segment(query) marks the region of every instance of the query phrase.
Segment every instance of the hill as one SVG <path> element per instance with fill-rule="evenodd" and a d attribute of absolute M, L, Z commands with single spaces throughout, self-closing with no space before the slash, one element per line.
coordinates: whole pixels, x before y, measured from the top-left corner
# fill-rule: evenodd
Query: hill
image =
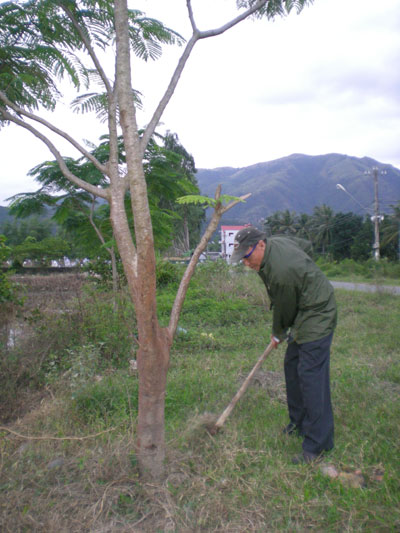
<path fill-rule="evenodd" d="M 14 218 L 12 216 L 8 214 L 8 208 L 4 206 L 0 206 L 0 226 L 1 226 L 3 222 L 10 221 Z"/>
<path fill-rule="evenodd" d="M 380 212 L 390 212 L 390 204 L 396 204 L 400 199 L 400 170 L 367 157 L 359 158 L 335 153 L 324 155 L 312 156 L 301 154 L 295 154 L 282 158 L 241 168 L 224 167 L 213 169 L 199 169 L 197 173 L 198 184 L 203 195 L 214 196 L 217 185 L 221 184 L 223 193 L 238 196 L 251 192 L 252 195 L 246 203 L 237 205 L 229 214 L 230 219 L 235 219 L 236 223 L 250 222 L 255 223 L 276 211 L 289 210 L 298 213 L 312 213 L 315 206 L 327 204 L 336 212 L 351 212 L 365 214 L 374 207 L 374 182 L 371 172 L 373 167 L 378 167 Z M 343 184 L 349 194 L 337 189 L 337 183 Z M 384 175 L 380 174 L 381 170 L 386 171 Z"/>

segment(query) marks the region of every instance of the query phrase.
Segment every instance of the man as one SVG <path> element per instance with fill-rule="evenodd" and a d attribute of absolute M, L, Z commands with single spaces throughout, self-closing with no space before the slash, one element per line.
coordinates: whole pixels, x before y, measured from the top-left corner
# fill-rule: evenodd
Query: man
<path fill-rule="evenodd" d="M 330 360 L 330 347 L 337 318 L 336 304 L 333 289 L 330 283 L 308 254 L 311 250 L 311 244 L 305 240 L 281 235 L 266 238 L 266 234 L 250 226 L 239 231 L 235 237 L 234 250 L 231 259 L 232 264 L 241 261 L 247 266 L 257 271 L 266 287 L 273 311 L 272 339 L 275 349 L 284 339 L 288 341 L 284 364 L 288 408 L 290 423 L 283 431 L 289 435 L 296 432 L 303 437 L 302 453 L 293 458 L 294 463 L 311 463 L 334 446 L 334 425 L 330 394 L 329 364 Z"/>

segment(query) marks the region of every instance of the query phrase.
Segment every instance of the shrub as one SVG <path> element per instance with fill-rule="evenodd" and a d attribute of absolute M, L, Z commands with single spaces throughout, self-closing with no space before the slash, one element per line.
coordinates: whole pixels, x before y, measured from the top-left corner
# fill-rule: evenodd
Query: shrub
<path fill-rule="evenodd" d="M 158 288 L 164 287 L 171 284 L 174 285 L 178 284 L 181 278 L 182 273 L 182 269 L 180 265 L 174 264 L 161 258 L 157 258 L 156 269 L 156 282 Z"/>

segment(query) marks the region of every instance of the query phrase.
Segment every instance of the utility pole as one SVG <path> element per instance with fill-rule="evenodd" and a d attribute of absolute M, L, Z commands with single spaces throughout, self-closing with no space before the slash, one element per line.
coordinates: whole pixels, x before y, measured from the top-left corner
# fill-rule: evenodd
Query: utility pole
<path fill-rule="evenodd" d="M 378 167 L 373 167 L 372 172 L 374 180 L 374 215 L 370 217 L 374 224 L 374 230 L 375 240 L 373 245 L 374 255 L 375 260 L 378 261 L 380 260 L 380 244 L 379 227 L 379 223 L 384 217 L 379 215 L 379 208 L 378 185 Z M 381 175 L 388 173 L 384 170 L 380 170 Z M 365 174 L 371 174 L 371 171 L 365 171 Z"/>

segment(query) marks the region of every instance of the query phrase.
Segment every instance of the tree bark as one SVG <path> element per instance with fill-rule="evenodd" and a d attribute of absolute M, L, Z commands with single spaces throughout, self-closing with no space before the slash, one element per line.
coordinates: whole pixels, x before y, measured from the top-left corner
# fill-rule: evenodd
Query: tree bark
<path fill-rule="evenodd" d="M 128 172 L 127 176 L 131 193 L 131 200 L 136 240 L 136 250 L 133 243 L 126 223 L 123 231 L 120 231 L 120 221 L 116 219 L 123 217 L 123 191 L 119 184 L 112 185 L 111 201 L 112 211 L 115 215 L 115 232 L 135 309 L 138 329 L 139 348 L 137 357 L 139 380 L 139 406 L 137 436 L 137 453 L 139 469 L 142 477 L 146 479 L 160 479 L 164 470 L 165 447 L 164 428 L 164 404 L 171 343 L 171 337 L 168 330 L 160 327 L 157 317 L 156 300 L 156 266 L 152 226 L 135 111 L 132 95 L 127 6 L 127 0 L 115 0 L 116 48 L 117 52 L 116 69 L 117 90 L 121 124 L 124 140 Z M 118 195 L 120 200 L 113 206 L 113 201 Z"/>

